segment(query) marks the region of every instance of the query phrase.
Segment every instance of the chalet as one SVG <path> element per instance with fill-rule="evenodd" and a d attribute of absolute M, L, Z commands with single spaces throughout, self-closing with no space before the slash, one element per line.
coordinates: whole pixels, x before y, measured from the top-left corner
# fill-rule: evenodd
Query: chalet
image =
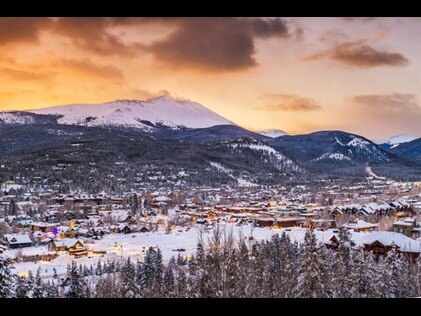
<path fill-rule="evenodd" d="M 368 233 L 354 233 L 352 236 L 352 240 L 358 245 L 362 247 L 366 251 L 372 252 L 377 256 L 381 255 L 385 255 L 395 246 L 399 252 L 409 256 L 415 258 L 419 256 L 421 252 L 421 243 L 406 236 L 402 234 L 394 232 L 380 231 L 375 231 Z"/>
<path fill-rule="evenodd" d="M 60 213 L 57 211 L 54 210 L 46 212 L 44 216 L 44 220 L 49 223 L 58 223 L 60 219 Z"/>
<path fill-rule="evenodd" d="M 141 226 L 138 231 L 144 233 L 145 232 L 149 232 L 149 229 L 147 227 L 143 226 Z"/>
<path fill-rule="evenodd" d="M 12 249 L 18 248 L 29 247 L 33 246 L 33 242 L 28 235 L 20 234 L 5 234 L 4 237 L 6 244 Z"/>
<path fill-rule="evenodd" d="M 273 226 L 275 222 L 275 218 L 267 217 L 258 217 L 255 222 L 255 225 L 259 227 L 269 227 Z"/>
<path fill-rule="evenodd" d="M 303 218 L 278 218 L 280 217 L 276 218 L 276 226 L 281 227 L 302 227 L 305 221 L 305 219 Z"/>
<path fill-rule="evenodd" d="M 70 254 L 76 257 L 79 257 L 87 254 L 87 250 L 86 246 L 79 240 L 77 239 L 73 239 L 65 238 L 67 239 L 57 240 L 52 242 L 50 248 L 51 251 L 55 251 L 57 252 L 62 251 L 66 251 Z"/>
<path fill-rule="evenodd" d="M 39 231 L 45 233 L 49 232 L 53 232 L 54 228 L 58 226 L 58 224 L 49 223 L 39 222 L 32 222 L 29 226 L 30 230 L 33 232 Z"/>
<path fill-rule="evenodd" d="M 374 230 L 377 229 L 378 225 L 379 224 L 375 224 L 369 223 L 363 220 L 355 220 L 357 221 L 352 221 L 347 223 L 342 226 L 344 228 L 350 229 L 356 232 L 369 232 Z"/>
<path fill-rule="evenodd" d="M 60 238 L 75 238 L 76 231 L 75 230 L 75 229 L 68 226 L 57 226 L 57 233 L 58 233 Z"/>
<path fill-rule="evenodd" d="M 118 226 L 118 231 L 119 233 L 128 234 L 133 232 L 133 230 L 131 226 L 127 224 L 123 223 Z"/>
<path fill-rule="evenodd" d="M 393 223 L 393 231 L 403 234 L 409 237 L 411 237 L 412 233 L 412 229 L 415 228 L 416 223 L 415 219 L 409 218 L 404 218 L 402 219 L 397 221 Z"/>

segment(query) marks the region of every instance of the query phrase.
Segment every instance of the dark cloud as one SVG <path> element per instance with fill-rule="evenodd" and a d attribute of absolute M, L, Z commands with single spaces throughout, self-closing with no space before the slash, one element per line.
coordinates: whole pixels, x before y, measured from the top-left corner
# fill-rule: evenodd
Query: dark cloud
<path fill-rule="evenodd" d="M 95 76 L 102 77 L 112 80 L 123 80 L 123 74 L 121 70 L 114 66 L 108 65 L 103 65 L 94 63 L 88 59 L 75 60 L 71 59 L 62 59 L 58 62 L 55 63 L 58 65 L 63 66 L 73 70 L 79 71 L 89 75 Z"/>
<path fill-rule="evenodd" d="M 258 65 L 254 57 L 255 51 L 255 38 L 284 37 L 289 36 L 288 27 L 281 19 L 243 18 L 188 18 L 177 20 L 178 28 L 166 38 L 152 44 L 149 49 L 157 59 L 175 66 L 185 67 L 204 68 L 217 71 L 236 70 L 244 69 Z"/>
<path fill-rule="evenodd" d="M 397 112 L 401 113 L 404 111 L 421 112 L 421 107 L 417 102 L 415 94 L 410 94 L 392 93 L 394 94 L 376 95 L 357 95 L 350 97 L 351 102 L 359 106 L 363 106 L 367 107 L 371 110 L 378 111 L 382 111 Z"/>
<path fill-rule="evenodd" d="M 313 99 L 299 96 L 295 95 L 285 94 L 269 94 L 271 95 L 266 95 L 260 98 L 264 105 L 258 107 L 258 109 L 261 109 L 269 111 L 305 111 L 303 112 L 322 110 L 323 108 Z"/>
<path fill-rule="evenodd" d="M 37 42 L 42 28 L 49 24 L 51 21 L 51 19 L 45 18 L 24 18 L 2 17 L 0 20 L 0 45 L 3 45 L 11 43 L 28 42 Z"/>
<path fill-rule="evenodd" d="M 255 51 L 255 40 L 273 37 L 286 37 L 290 36 L 287 24 L 281 18 L 109 18 L 68 17 L 64 18 L 0 18 L 0 45 L 18 41 L 23 42 L 37 42 L 41 32 L 48 32 L 69 38 L 75 47 L 93 52 L 99 55 L 110 55 L 133 56 L 146 51 L 150 52 L 157 59 L 175 66 L 204 68 L 218 70 L 236 70 L 255 66 L 257 62 L 254 57 Z M 175 29 L 167 38 L 155 42 L 148 46 L 140 43 L 133 42 L 127 43 L 111 32 L 116 27 L 137 25 L 141 34 L 142 26 L 147 23 L 156 23 L 169 25 Z"/>
<path fill-rule="evenodd" d="M 338 44 L 338 45 L 327 51 L 316 54 L 305 58 L 305 60 L 318 60 L 324 58 L 329 58 L 347 65 L 363 68 L 368 68 L 382 66 L 388 66 L 401 67 L 409 64 L 409 60 L 400 53 L 392 52 L 385 50 L 376 49 L 362 41 L 355 42 L 350 42 Z"/>

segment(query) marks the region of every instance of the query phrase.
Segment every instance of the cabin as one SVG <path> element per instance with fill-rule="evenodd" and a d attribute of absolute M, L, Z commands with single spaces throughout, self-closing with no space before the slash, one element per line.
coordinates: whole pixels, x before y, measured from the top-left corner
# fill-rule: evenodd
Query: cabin
<path fill-rule="evenodd" d="M 415 228 L 416 223 L 415 219 L 409 218 L 404 218 L 402 219 L 397 221 L 393 223 L 393 231 L 399 233 L 403 234 L 409 237 L 411 237 L 412 233 L 412 229 Z"/>
<path fill-rule="evenodd" d="M 381 255 L 386 255 L 394 246 L 401 253 L 405 254 L 406 256 L 411 257 L 415 259 L 420 255 L 421 251 L 421 243 L 406 236 L 402 234 L 394 232 L 382 231 L 376 231 L 368 233 L 354 233 L 352 237 L 356 244 L 362 247 L 365 251 L 369 252 L 373 252 L 377 257 Z"/>
<path fill-rule="evenodd" d="M 80 240 L 76 239 L 65 238 L 65 239 L 53 241 L 51 244 L 50 249 L 51 251 L 55 251 L 57 252 L 62 251 L 66 251 L 71 255 L 78 257 L 85 255 L 87 255 L 87 249 L 86 247 Z"/>
<path fill-rule="evenodd" d="M 367 222 L 363 220 L 355 220 L 357 221 L 352 221 L 347 223 L 342 226 L 343 228 L 350 229 L 356 232 L 369 232 L 377 229 L 378 228 L 378 224 L 374 224 Z"/>
<path fill-rule="evenodd" d="M 260 217 L 256 219 L 255 224 L 256 226 L 261 227 L 270 227 L 274 225 L 275 223 L 275 218 L 265 217 Z"/>
<path fill-rule="evenodd" d="M 303 218 L 277 218 L 276 221 L 276 225 L 279 227 L 284 227 L 282 228 L 289 227 L 302 227 L 305 221 L 305 219 Z"/>
<path fill-rule="evenodd" d="M 33 232 L 39 231 L 43 233 L 52 232 L 53 232 L 54 228 L 59 224 L 50 223 L 38 222 L 34 222 L 29 225 L 30 230 Z"/>
<path fill-rule="evenodd" d="M 133 230 L 130 225 L 126 224 L 120 224 L 118 227 L 118 231 L 119 233 L 128 234 L 133 232 Z"/>
<path fill-rule="evenodd" d="M 5 243 L 12 249 L 27 247 L 29 247 L 33 246 L 33 242 L 28 235 L 20 234 L 5 234 L 4 237 Z"/>

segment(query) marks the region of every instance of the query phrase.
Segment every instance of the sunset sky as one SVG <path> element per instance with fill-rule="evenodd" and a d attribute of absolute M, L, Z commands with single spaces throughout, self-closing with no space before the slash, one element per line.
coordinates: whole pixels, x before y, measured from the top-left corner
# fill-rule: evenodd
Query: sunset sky
<path fill-rule="evenodd" d="M 356 133 L 377 140 L 405 132 L 421 137 L 421 18 L 0 18 L 0 110 L 23 110 L 70 103 L 96 103 L 118 99 L 145 99 L 164 94 L 198 102 L 243 127 L 254 130 L 274 128 L 293 134 L 335 129 Z"/>

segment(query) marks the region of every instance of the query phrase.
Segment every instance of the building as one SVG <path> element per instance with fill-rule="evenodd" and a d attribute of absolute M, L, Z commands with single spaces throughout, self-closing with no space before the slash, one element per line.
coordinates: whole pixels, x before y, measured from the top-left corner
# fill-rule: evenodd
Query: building
<path fill-rule="evenodd" d="M 415 220 L 411 218 L 404 218 L 402 219 L 397 221 L 393 223 L 393 231 L 403 234 L 409 237 L 411 237 L 412 233 L 412 229 L 415 228 Z"/>
<path fill-rule="evenodd" d="M 4 234 L 5 243 L 12 249 L 18 248 L 29 247 L 33 246 L 33 242 L 28 235 L 22 234 L 6 234 L 5 236 Z"/>
<path fill-rule="evenodd" d="M 356 232 L 369 232 L 377 229 L 378 228 L 378 224 L 375 224 L 369 223 L 363 220 L 355 220 L 357 221 L 352 221 L 347 223 L 342 226 L 344 228 L 351 229 Z"/>
<path fill-rule="evenodd" d="M 87 249 L 85 245 L 79 240 L 77 239 L 65 238 L 65 239 L 53 241 L 51 244 L 51 250 L 57 252 L 62 251 L 66 251 L 70 254 L 76 257 L 80 257 L 84 255 L 87 255 Z"/>

